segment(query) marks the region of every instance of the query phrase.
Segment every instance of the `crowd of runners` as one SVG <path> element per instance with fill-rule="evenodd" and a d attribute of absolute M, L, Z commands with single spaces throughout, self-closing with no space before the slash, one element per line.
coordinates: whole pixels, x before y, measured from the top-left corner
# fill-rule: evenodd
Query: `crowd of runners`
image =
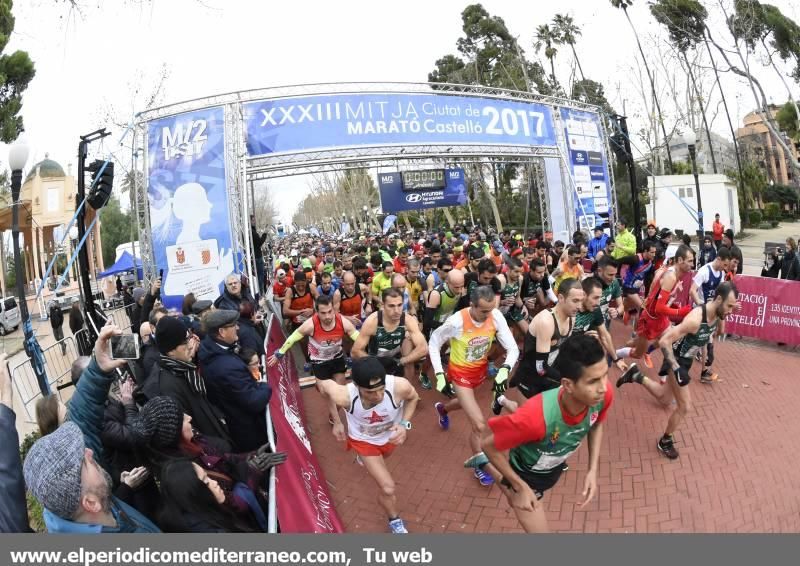
<path fill-rule="evenodd" d="M 590 467 L 583 482 L 582 506 L 598 494 L 597 476 L 604 421 L 613 401 L 615 387 L 640 385 L 671 410 L 661 437 L 653 440 L 653 448 L 671 460 L 679 457 L 673 435 L 691 409 L 690 384 L 693 361 L 701 361 L 700 381 L 714 383 L 714 339 L 724 335 L 724 320 L 737 306 L 738 293 L 732 281 L 742 262 L 731 233 L 720 243 L 707 239 L 696 252 L 687 239 L 673 241 L 672 231 L 649 225 L 640 245 L 623 220 L 618 221 L 614 239 L 598 228 L 592 235 L 577 231 L 569 242 L 553 241 L 551 234 L 487 233 L 479 228 L 369 236 L 288 236 L 273 245 L 272 299 L 287 325 L 288 340 L 267 361 L 272 367 L 294 346 L 298 347 L 321 395 L 328 401 L 331 431 L 336 440 L 345 442 L 378 485 L 380 502 L 393 533 L 407 533 L 395 495 L 395 483 L 384 459 L 410 435 L 420 399 L 417 388 L 438 390 L 442 397 L 427 414 L 446 432 L 452 416 L 469 420 L 471 451 L 464 464 L 483 487 L 498 484 L 527 533 L 548 530 L 542 498 L 568 468 L 567 459 L 587 439 Z M 632 338 L 625 344 L 615 344 L 609 331 L 611 324 L 627 325 Z M 493 390 L 491 406 L 481 407 L 474 393 L 488 381 Z M 660 369 L 655 370 L 651 355 L 657 349 L 664 354 Z"/>

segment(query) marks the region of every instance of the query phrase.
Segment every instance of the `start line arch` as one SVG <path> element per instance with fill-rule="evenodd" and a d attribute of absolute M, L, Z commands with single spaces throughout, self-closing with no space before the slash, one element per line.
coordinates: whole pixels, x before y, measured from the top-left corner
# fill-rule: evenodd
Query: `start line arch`
<path fill-rule="evenodd" d="M 134 131 L 134 155 L 136 210 L 145 280 L 149 282 L 163 271 L 164 304 L 175 306 L 182 295 L 193 291 L 198 299 L 218 297 L 225 275 L 233 271 L 245 273 L 254 282 L 248 214 L 253 207 L 245 188 L 248 181 L 363 167 L 366 163 L 395 171 L 436 166 L 446 170 L 456 164 L 496 162 L 536 165 L 539 205 L 543 226 L 557 238 L 568 239 L 573 231 L 612 223 L 617 216 L 613 174 L 609 166 L 609 147 L 601 112 L 597 107 L 576 101 L 491 87 L 434 83 L 337 83 L 279 87 L 235 92 L 177 103 L 138 114 Z"/>

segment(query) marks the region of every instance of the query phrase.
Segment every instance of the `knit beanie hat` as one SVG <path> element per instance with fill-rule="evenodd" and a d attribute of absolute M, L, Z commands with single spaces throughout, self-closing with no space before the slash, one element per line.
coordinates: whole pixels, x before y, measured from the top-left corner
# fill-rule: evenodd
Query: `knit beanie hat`
<path fill-rule="evenodd" d="M 179 440 L 183 423 L 183 410 L 175 399 L 165 396 L 159 396 L 152 399 L 145 404 L 140 411 L 138 416 L 130 425 L 133 433 L 156 448 L 166 448 L 175 446 Z"/>
<path fill-rule="evenodd" d="M 164 316 L 159 321 L 156 327 L 156 343 L 161 354 L 166 354 L 186 342 L 188 330 L 184 323 L 179 319 L 169 316 Z"/>
<path fill-rule="evenodd" d="M 79 507 L 81 491 L 81 469 L 85 454 L 84 436 L 77 424 L 68 420 L 53 432 L 39 439 L 29 451 L 23 465 L 23 473 L 27 487 L 42 505 L 51 512 L 64 519 L 71 519 Z"/>

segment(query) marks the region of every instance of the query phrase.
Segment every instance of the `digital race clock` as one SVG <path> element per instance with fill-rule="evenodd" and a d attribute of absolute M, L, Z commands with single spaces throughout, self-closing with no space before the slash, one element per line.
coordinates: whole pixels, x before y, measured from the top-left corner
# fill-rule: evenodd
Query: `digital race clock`
<path fill-rule="evenodd" d="M 445 173 L 445 169 L 436 169 L 432 170 L 410 171 L 402 172 L 402 185 L 403 191 L 432 190 L 443 190 L 446 186 Z"/>

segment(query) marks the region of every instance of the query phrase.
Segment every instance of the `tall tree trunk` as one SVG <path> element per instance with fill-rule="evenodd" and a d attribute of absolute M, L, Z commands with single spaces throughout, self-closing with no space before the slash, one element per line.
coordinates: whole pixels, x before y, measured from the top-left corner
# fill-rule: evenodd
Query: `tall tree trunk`
<path fill-rule="evenodd" d="M 442 209 L 445 217 L 447 221 L 451 228 L 453 228 L 454 227 L 456 223 L 447 207 L 446 207 Z"/>
<path fill-rule="evenodd" d="M 664 138 L 664 142 L 666 151 L 669 174 L 673 173 L 673 166 L 669 144 L 669 139 L 667 135 L 661 110 L 659 101 L 656 93 L 654 79 L 645 55 L 636 29 L 631 20 L 626 8 L 623 6 L 623 11 L 634 34 L 639 51 L 642 58 L 651 87 L 652 92 L 657 111 L 657 120 L 661 127 Z"/>
<path fill-rule="evenodd" d="M 708 142 L 708 149 L 711 155 L 712 165 L 714 174 L 718 173 L 716 160 L 709 128 L 706 115 L 706 108 L 703 103 L 701 95 L 698 89 L 696 81 L 687 56 L 685 52 L 681 53 L 687 66 L 687 72 L 697 99 L 701 114 L 702 119 Z"/>
<path fill-rule="evenodd" d="M 739 186 L 739 189 L 745 196 L 746 192 L 743 179 L 743 170 L 741 162 L 741 157 L 736 133 L 731 116 L 724 91 L 720 81 L 719 73 L 708 38 L 704 34 L 703 39 L 705 46 L 706 46 L 719 88 L 722 101 L 733 142 L 736 156 Z"/>
<path fill-rule="evenodd" d="M 570 43 L 570 46 L 580 74 L 582 81 L 585 81 L 585 76 L 574 46 L 574 44 Z"/>

